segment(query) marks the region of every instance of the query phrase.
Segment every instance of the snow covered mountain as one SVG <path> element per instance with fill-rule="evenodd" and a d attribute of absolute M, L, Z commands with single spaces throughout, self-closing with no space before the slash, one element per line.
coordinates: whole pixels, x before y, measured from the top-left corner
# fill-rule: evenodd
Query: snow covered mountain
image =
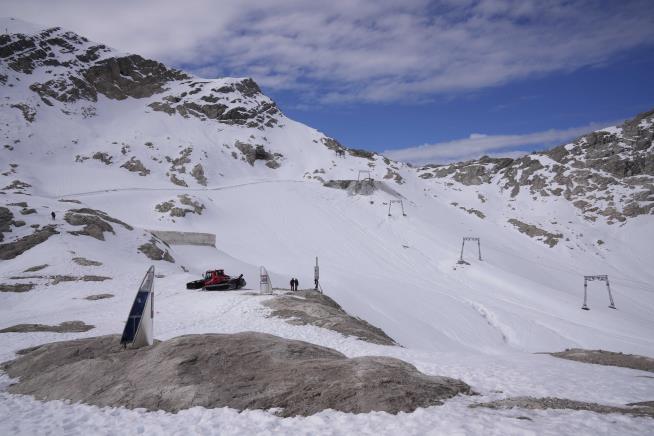
<path fill-rule="evenodd" d="M 497 185 L 513 199 L 523 191 L 523 195 L 531 195 L 536 200 L 552 196 L 561 196 L 578 208 L 584 219 L 593 222 L 601 217 L 609 223 L 624 222 L 630 217 L 651 214 L 654 209 L 654 154 L 651 147 L 654 136 L 654 109 L 641 114 L 619 126 L 606 128 L 583 136 L 571 143 L 562 145 L 548 151 L 530 154 L 518 159 L 483 157 L 477 160 L 448 165 L 429 165 L 419 169 L 420 177 L 427 179 L 433 178 L 448 179 L 468 186 L 472 185 L 491 184 Z"/>
<path fill-rule="evenodd" d="M 514 160 L 489 158 L 449 165 L 414 168 L 370 152 L 348 148 L 320 132 L 286 117 L 250 78 L 203 79 L 133 54 L 124 54 L 59 28 L 44 29 L 13 19 L 2 19 L 0 42 L 0 188 L 0 328 L 20 323 L 56 324 L 75 319 L 96 327 L 87 334 L 7 333 L 0 336 L 0 360 L 10 359 L 18 349 L 56 339 L 120 332 L 138 281 L 151 262 L 158 269 L 156 337 L 163 339 L 193 332 L 265 331 L 335 347 L 349 356 L 365 353 L 398 355 L 422 369 L 461 378 L 483 393 L 500 389 L 518 394 L 556 395 L 561 389 L 580 400 L 619 402 L 652 400 L 652 386 L 629 386 L 629 369 L 607 382 L 605 370 L 590 370 L 590 378 L 601 386 L 562 386 L 586 371 L 577 364 L 551 362 L 554 358 L 529 353 L 574 347 L 599 348 L 654 356 L 654 274 L 649 256 L 654 242 L 654 110 L 621 125 L 588 134 L 572 143 Z M 314 257 L 320 257 L 322 288 L 348 311 L 378 326 L 407 349 L 366 345 L 307 327 L 284 326 L 264 318 L 266 311 L 232 297 L 184 290 L 184 284 L 212 266 L 243 274 L 251 287 L 257 288 L 259 265 L 266 265 L 275 286 L 285 287 L 291 277 L 299 277 L 301 288 L 312 285 Z M 216 234 L 216 247 L 169 246 L 150 233 L 151 229 Z M 589 311 L 581 311 L 584 275 L 608 274 L 617 310 L 609 309 L 605 288 L 592 282 L 589 287 Z M 480 237 L 481 255 L 468 241 L 459 264 L 462 237 Z M 90 302 L 86 296 L 113 293 L 113 298 Z M 561 382 L 548 382 L 544 374 L 555 374 Z"/>

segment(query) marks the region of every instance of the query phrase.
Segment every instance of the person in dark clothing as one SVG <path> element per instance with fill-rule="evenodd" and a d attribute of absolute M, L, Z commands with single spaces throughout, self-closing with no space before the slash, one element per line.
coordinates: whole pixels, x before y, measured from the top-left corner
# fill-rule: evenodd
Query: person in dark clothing
<path fill-rule="evenodd" d="M 294 290 L 297 291 L 298 291 L 298 288 L 299 282 L 297 278 L 294 278 Z"/>
<path fill-rule="evenodd" d="M 295 278 L 291 278 L 290 283 L 291 291 L 295 291 Z"/>
<path fill-rule="evenodd" d="M 52 211 L 51 214 L 52 219 L 54 220 L 56 217 L 56 215 L 54 211 Z"/>

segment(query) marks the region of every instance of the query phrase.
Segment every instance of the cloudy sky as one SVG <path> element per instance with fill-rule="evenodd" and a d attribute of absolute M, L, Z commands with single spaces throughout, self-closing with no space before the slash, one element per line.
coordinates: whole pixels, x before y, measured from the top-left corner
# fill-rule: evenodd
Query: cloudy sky
<path fill-rule="evenodd" d="M 401 1 L 331 0 L 327 2 L 290 0 L 230 1 L 188 0 L 183 2 L 162 0 L 60 1 L 2 0 L 2 14 L 46 25 L 58 25 L 124 51 L 142 54 L 205 77 L 252 76 L 289 116 L 324 131 L 349 146 L 387 152 L 388 156 L 417 163 L 440 162 L 478 157 L 484 154 L 511 155 L 564 142 L 589 130 L 617 122 L 654 107 L 654 11 L 651 0 L 600 1 L 596 0 L 405 0 Z"/>

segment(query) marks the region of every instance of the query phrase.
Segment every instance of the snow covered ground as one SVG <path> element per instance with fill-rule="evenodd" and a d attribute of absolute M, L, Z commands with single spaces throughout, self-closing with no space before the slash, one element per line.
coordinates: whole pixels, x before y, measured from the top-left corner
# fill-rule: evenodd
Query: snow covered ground
<path fill-rule="evenodd" d="M 38 284 L 32 291 L 22 293 L 0 292 L 0 329 L 20 323 L 56 324 L 79 319 L 96 327 L 85 333 L 0 333 L 0 361 L 11 360 L 19 349 L 47 342 L 121 332 L 139 282 L 150 264 L 155 264 L 155 338 L 164 339 L 190 333 L 260 331 L 331 347 L 349 356 L 386 355 L 404 359 L 425 373 L 461 378 L 482 396 L 455 398 L 444 405 L 395 416 L 382 413 L 355 415 L 327 411 L 307 418 L 278 418 L 273 412 L 193 409 L 173 414 L 38 401 L 0 391 L 0 434 L 252 434 L 645 434 L 652 429 L 651 419 L 583 412 L 469 409 L 469 404 L 517 395 L 550 396 L 614 405 L 654 400 L 654 378 L 641 371 L 572 362 L 537 353 L 580 347 L 654 356 L 654 272 L 651 260 L 654 232 L 651 215 L 642 215 L 612 225 L 584 220 L 577 209 L 563 197 L 533 197 L 525 190 L 512 199 L 495 184 L 465 186 L 446 179 L 422 179 L 413 168 L 377 156 L 337 155 L 324 134 L 276 113 L 276 127 L 253 128 L 153 111 L 149 105 L 162 96 L 114 100 L 98 94 L 98 100 L 45 104 L 27 87 L 34 81 L 44 81 L 64 68 L 37 68 L 32 75 L 16 72 L 0 64 L 7 79 L 0 104 L 1 139 L 8 144 L 0 150 L 0 188 L 18 180 L 33 185 L 24 189 L 4 188 L 3 204 L 26 202 L 36 213 L 24 215 L 20 206 L 7 206 L 24 225 L 4 233 L 5 243 L 32 232 L 32 225 L 58 224 L 60 233 L 12 260 L 0 261 L 0 281 Z M 266 266 L 276 287 L 287 287 L 291 277 L 298 277 L 301 288 L 312 286 L 315 257 L 319 257 L 322 288 L 349 312 L 381 328 L 404 347 L 377 346 L 313 326 L 296 326 L 266 316 L 269 310 L 258 304 L 265 298 L 246 290 L 228 293 L 187 291 L 184 284 L 211 268 L 223 267 L 230 275 L 243 273 L 250 289 L 258 290 L 258 266 Z M 215 233 L 216 247 L 171 246 L 170 251 L 176 262 L 150 261 L 136 249 L 150 238 L 149 229 Z M 98 209 L 135 227 L 133 231 L 112 224 L 116 233 L 104 232 L 105 241 L 68 234 L 73 228 L 61 221 L 67 210 L 83 207 Z M 323 180 L 355 180 L 365 171 L 392 189 L 362 196 L 322 185 Z M 515 219 L 561 235 L 553 247 L 519 232 L 508 220 Z M 582 311 L 583 275 L 608 274 L 617 310 L 610 309 L 604 283 L 590 282 L 588 311 Z M 201 213 L 173 216 L 156 208 L 169 201 L 179 204 L 182 193 L 203 206 Z M 262 145 L 269 154 L 278 153 L 279 168 L 267 167 L 265 160 L 247 161 L 242 145 Z M 49 277 L 57 275 L 83 276 L 89 274 L 112 277 L 102 282 L 69 281 L 54 285 Z M 457 265 L 463 236 L 481 237 L 481 262 L 475 245 L 466 244 L 464 258 L 469 265 Z M 181 80 L 167 83 L 167 95 L 177 95 L 192 85 Z M 150 171 L 145 176 L 120 166 L 136 158 Z M 29 122 L 14 104 L 29 104 L 37 113 Z M 215 79 L 205 87 L 239 84 L 241 79 Z M 261 94 L 243 103 L 248 108 L 271 101 Z M 189 172 L 201 163 L 207 186 Z M 85 267 L 72 261 L 78 256 L 102 263 Z M 85 296 L 111 292 L 114 298 L 90 301 Z M 23 271 L 43 263 L 49 266 L 33 274 Z M 402 199 L 407 216 L 402 216 L 398 205 L 389 201 Z M 185 181 L 186 187 L 171 182 L 171 174 Z M 9 279 L 29 275 L 48 276 L 40 278 Z M 204 88 L 195 96 L 211 97 Z M 4 375 L 0 387 L 11 383 Z"/>
<path fill-rule="evenodd" d="M 210 206 L 202 215 L 162 223 L 149 207 L 173 192 L 140 190 L 69 196 L 140 227 L 215 232 L 218 247 L 173 246 L 171 252 L 177 263 L 157 262 L 156 296 L 155 337 L 165 339 L 188 333 L 260 331 L 331 347 L 349 355 L 389 355 L 412 363 L 423 372 L 461 378 L 484 397 L 458 398 L 441 406 L 396 416 L 380 413 L 353 415 L 327 411 L 313 417 L 282 419 L 269 412 L 195 409 L 174 414 L 99 408 L 55 402 L 40 403 L 32 399 L 3 393 L 1 428 L 10 433 L 85 433 L 138 432 L 168 434 L 182 432 L 229 434 L 254 431 L 292 434 L 395 433 L 418 434 L 566 434 L 644 434 L 651 425 L 651 419 L 581 412 L 468 409 L 471 403 L 518 395 L 551 396 L 616 405 L 653 399 L 654 379 L 639 371 L 571 362 L 532 352 L 555 351 L 574 346 L 653 355 L 652 291 L 647 286 L 652 274 L 642 265 L 628 265 L 645 254 L 631 251 L 627 242 L 607 240 L 608 250 L 599 253 L 578 242 L 573 248 L 549 248 L 507 228 L 467 214 L 426 196 L 406 199 L 407 218 L 395 213 L 388 218 L 387 193 L 355 197 L 308 182 L 273 182 L 194 193 Z M 114 277 L 113 281 L 80 284 L 76 282 L 40 287 L 24 294 L 2 294 L 1 327 L 28 322 L 50 324 L 79 319 L 97 327 L 87 333 L 7 333 L 0 335 L 0 359 L 11 359 L 17 349 L 52 341 L 120 332 L 140 278 L 149 263 L 121 245 L 123 232 L 102 242 L 86 237 L 55 237 L 13 262 L 0 264 L 4 278 L 25 268 L 57 259 L 73 274 L 90 273 Z M 216 264 L 231 272 L 244 274 L 250 288 L 257 289 L 259 264 L 267 266 L 275 286 L 285 286 L 290 276 L 298 276 L 301 287 L 310 285 L 315 254 L 320 257 L 322 284 L 326 292 L 351 312 L 381 327 L 405 348 L 370 344 L 316 327 L 290 325 L 282 320 L 265 317 L 269 311 L 258 303 L 266 298 L 245 290 L 231 293 L 187 291 L 184 284 Z M 584 272 L 610 274 L 617 310 L 610 310 L 603 286 L 590 286 L 590 312 L 580 310 Z M 465 257 L 471 265 L 457 266 L 461 236 L 481 235 L 483 261 L 475 260 L 476 251 L 466 247 Z M 104 263 L 98 267 L 73 266 L 60 255 L 68 251 Z M 636 236 L 645 224 L 634 222 L 622 228 L 621 238 L 639 246 Z M 105 292 L 116 294 L 113 299 L 86 301 L 85 296 Z M 212 206 L 238 204 L 238 208 Z"/>

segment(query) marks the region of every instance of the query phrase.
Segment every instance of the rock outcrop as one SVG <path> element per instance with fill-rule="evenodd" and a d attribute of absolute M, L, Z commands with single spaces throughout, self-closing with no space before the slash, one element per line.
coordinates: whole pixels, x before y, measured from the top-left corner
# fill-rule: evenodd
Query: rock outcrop
<path fill-rule="evenodd" d="M 72 209 L 65 213 L 64 219 L 67 223 L 73 226 L 85 226 L 81 229 L 68 232 L 74 235 L 83 235 L 92 237 L 96 239 L 104 241 L 104 233 L 109 232 L 115 234 L 113 227 L 110 223 L 118 224 L 128 230 L 134 230 L 131 226 L 117 219 L 110 216 L 103 211 L 87 208 L 82 208 L 78 209 Z"/>
<path fill-rule="evenodd" d="M 17 239 L 8 243 L 0 244 L 0 260 L 10 260 L 20 255 L 31 248 L 44 242 L 54 235 L 59 233 L 54 225 L 49 225 L 37 230 L 36 230 L 31 234 Z"/>
<path fill-rule="evenodd" d="M 542 398 L 528 397 L 515 397 L 484 403 L 477 403 L 469 406 L 473 408 L 480 407 L 494 409 L 509 409 L 518 408 L 532 410 L 546 410 L 550 409 L 557 410 L 587 411 L 604 414 L 622 414 L 654 418 L 654 406 L 650 405 L 649 402 L 638 404 L 632 404 L 626 405 L 631 407 L 621 407 L 609 406 L 596 403 L 585 402 L 551 397 Z"/>
<path fill-rule="evenodd" d="M 613 352 L 602 350 L 570 349 L 566 349 L 565 351 L 552 353 L 547 353 L 555 357 L 581 362 L 602 365 L 622 367 L 646 371 L 654 372 L 654 358 L 649 357 Z"/>
<path fill-rule="evenodd" d="M 303 325 L 309 324 L 335 331 L 347 336 L 353 336 L 365 341 L 382 345 L 397 345 L 395 341 L 382 330 L 359 318 L 355 318 L 347 313 L 331 298 L 321 293 L 311 290 L 303 290 L 290 293 L 264 301 L 263 305 L 272 309 L 271 316 L 287 319 L 288 324 Z"/>
<path fill-rule="evenodd" d="M 509 197 L 515 197 L 522 192 L 538 197 L 560 196 L 571 202 L 585 219 L 592 221 L 602 218 L 610 224 L 641 215 L 654 214 L 654 109 L 641 114 L 617 127 L 598 131 L 585 135 L 568 144 L 558 146 L 548 151 L 533 153 L 516 159 L 483 157 L 477 160 L 444 165 L 429 165 L 418 168 L 419 176 L 425 179 L 437 178 L 449 180 L 465 185 L 498 184 Z"/>
<path fill-rule="evenodd" d="M 0 333 L 18 333 L 41 332 L 72 333 L 70 332 L 87 332 L 95 327 L 92 325 L 88 325 L 82 321 L 66 321 L 56 325 L 32 324 L 20 324 L 5 328 L 0 330 Z"/>
<path fill-rule="evenodd" d="M 334 350 L 305 342 L 285 339 L 262 333 L 245 332 L 234 334 L 210 334 L 182 336 L 139 349 L 123 349 L 117 336 L 105 336 L 46 344 L 21 351 L 21 356 L 1 366 L 9 376 L 20 380 L 8 388 L 11 393 L 32 395 L 41 400 L 65 399 L 101 406 L 136 408 L 174 412 L 196 406 L 209 408 L 230 407 L 240 410 L 253 409 L 279 409 L 282 416 L 309 415 L 328 409 L 352 413 L 383 411 L 391 413 L 410 412 L 419 407 L 438 405 L 455 395 L 473 393 L 468 385 L 459 380 L 420 373 L 415 367 L 398 359 L 386 357 L 368 357 L 348 358 Z"/>

